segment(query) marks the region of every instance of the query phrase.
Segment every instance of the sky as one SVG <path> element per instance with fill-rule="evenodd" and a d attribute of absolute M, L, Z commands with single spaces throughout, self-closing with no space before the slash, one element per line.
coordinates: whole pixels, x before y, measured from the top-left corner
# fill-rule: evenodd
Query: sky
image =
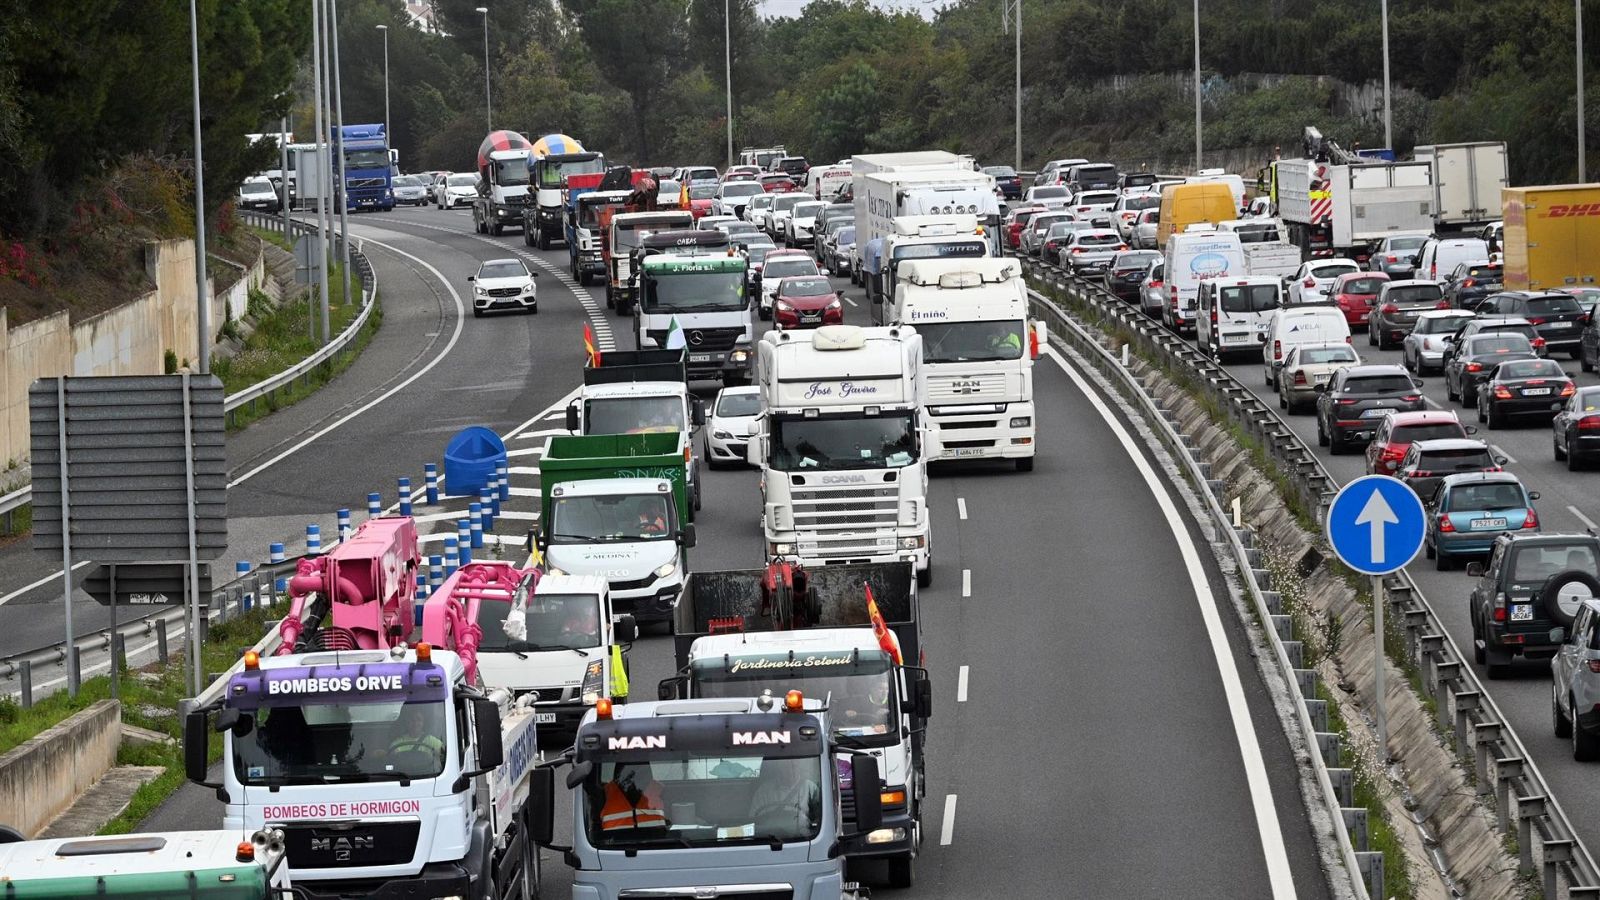
<path fill-rule="evenodd" d="M 872 0 L 873 5 L 885 9 L 896 9 L 914 11 L 926 18 L 931 19 L 933 12 L 938 8 L 947 4 L 951 0 Z M 794 17 L 799 15 L 809 0 L 760 0 L 759 6 L 760 14 L 769 17 Z"/>

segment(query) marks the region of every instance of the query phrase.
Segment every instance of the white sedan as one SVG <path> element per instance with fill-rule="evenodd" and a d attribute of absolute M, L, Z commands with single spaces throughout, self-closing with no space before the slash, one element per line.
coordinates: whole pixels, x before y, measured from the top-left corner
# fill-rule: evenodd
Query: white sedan
<path fill-rule="evenodd" d="M 704 455 L 712 469 L 746 464 L 746 447 L 763 407 L 758 386 L 737 386 L 721 389 L 715 398 L 706 432 Z"/>

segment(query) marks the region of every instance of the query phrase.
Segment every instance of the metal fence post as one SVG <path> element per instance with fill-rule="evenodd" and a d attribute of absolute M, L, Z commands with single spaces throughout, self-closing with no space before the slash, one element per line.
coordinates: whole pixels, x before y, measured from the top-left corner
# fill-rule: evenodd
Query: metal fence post
<path fill-rule="evenodd" d="M 169 657 L 167 626 L 165 619 L 157 619 L 156 624 L 158 659 L 163 665 L 168 661 Z"/>
<path fill-rule="evenodd" d="M 1517 798 L 1519 865 L 1519 873 L 1526 876 L 1533 873 L 1532 823 L 1534 819 L 1543 817 L 1546 813 L 1546 798 L 1540 794 Z"/>
<path fill-rule="evenodd" d="M 32 676 L 32 660 L 23 659 L 20 664 L 19 683 L 22 709 L 27 709 L 33 707 Z"/>
<path fill-rule="evenodd" d="M 1508 757 L 1496 760 L 1495 772 L 1496 778 L 1496 809 L 1498 830 L 1503 834 L 1508 832 L 1511 826 L 1511 798 L 1510 793 L 1514 781 L 1524 774 L 1524 760 L 1520 757 Z"/>

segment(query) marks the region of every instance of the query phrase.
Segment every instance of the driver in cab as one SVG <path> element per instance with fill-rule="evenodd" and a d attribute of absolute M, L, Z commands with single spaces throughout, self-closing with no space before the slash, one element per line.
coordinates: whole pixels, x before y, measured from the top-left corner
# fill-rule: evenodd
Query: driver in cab
<path fill-rule="evenodd" d="M 668 824 L 664 811 L 660 784 L 654 780 L 647 764 L 618 764 L 612 781 L 606 782 L 600 823 L 603 831 L 648 828 L 665 828 Z"/>

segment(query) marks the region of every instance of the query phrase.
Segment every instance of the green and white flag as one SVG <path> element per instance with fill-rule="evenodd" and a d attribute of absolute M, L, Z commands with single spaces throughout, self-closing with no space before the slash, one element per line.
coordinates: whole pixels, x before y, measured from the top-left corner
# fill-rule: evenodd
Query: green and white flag
<path fill-rule="evenodd" d="M 686 339 L 676 315 L 674 315 L 670 321 L 664 345 L 666 349 L 681 349 L 686 347 Z"/>

